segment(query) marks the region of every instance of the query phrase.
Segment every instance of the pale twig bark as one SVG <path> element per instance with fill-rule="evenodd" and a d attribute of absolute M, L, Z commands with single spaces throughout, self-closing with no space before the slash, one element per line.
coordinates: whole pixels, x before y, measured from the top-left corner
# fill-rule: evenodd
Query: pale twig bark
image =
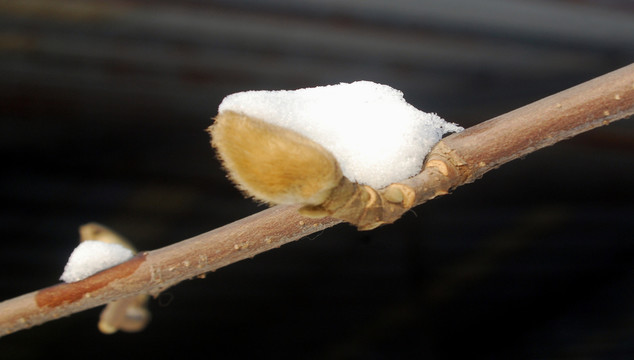
<path fill-rule="evenodd" d="M 376 209 L 364 204 L 356 219 L 350 219 L 357 225 L 393 222 L 400 217 L 403 211 L 479 178 L 486 172 L 514 159 L 596 127 L 631 116 L 634 112 L 634 64 L 541 100 L 448 137 L 441 141 L 429 155 L 424 170 L 417 176 L 379 191 L 380 200 L 386 200 Z M 297 206 L 277 206 L 217 229 L 160 249 L 141 253 L 127 262 L 75 283 L 57 285 L 17 297 L 0 303 L 0 335 L 4 335 L 123 298 L 145 293 L 154 295 L 180 282 L 269 250 L 342 222 L 334 218 L 312 219 L 299 215 Z"/>
<path fill-rule="evenodd" d="M 300 216 L 296 206 L 276 206 L 211 231 L 157 250 L 142 252 L 127 262 L 101 272 L 78 282 L 57 285 L 11 299 L 0 303 L 0 335 L 4 335 L 74 313 L 124 298 L 140 294 L 157 295 L 162 291 L 184 280 L 193 278 L 238 261 L 252 257 L 259 253 L 275 248 L 313 233 L 335 225 L 342 221 L 330 218 L 318 219 L 308 219 Z"/>
<path fill-rule="evenodd" d="M 507 162 L 524 156 L 532 152 L 592 129 L 631 116 L 634 112 L 634 64 L 625 67 L 469 128 L 460 133 L 454 134 L 440 141 L 428 155 L 422 172 L 416 176 L 378 191 L 367 187 L 358 187 L 354 190 L 356 203 L 349 206 L 335 207 L 329 212 L 334 216 L 354 224 L 361 229 L 370 229 L 382 224 L 393 222 L 413 206 L 419 205 L 458 186 L 475 181 L 485 173 Z"/>

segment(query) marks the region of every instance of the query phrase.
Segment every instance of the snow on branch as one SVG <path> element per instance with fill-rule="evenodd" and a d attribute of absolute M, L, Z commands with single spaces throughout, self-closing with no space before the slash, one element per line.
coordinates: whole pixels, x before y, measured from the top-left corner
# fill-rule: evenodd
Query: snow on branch
<path fill-rule="evenodd" d="M 368 229 L 397 220 L 405 211 L 464 184 L 475 181 L 487 172 L 508 162 L 565 139 L 634 114 L 634 64 L 625 67 L 449 136 L 438 142 L 427 156 L 423 169 L 418 175 L 377 190 L 366 185 L 338 184 L 324 202 L 307 209 L 305 205 L 279 205 L 214 230 L 160 249 L 140 253 L 128 261 L 76 282 L 57 285 L 17 297 L 0 303 L 0 336 L 24 329 L 87 309 L 140 294 L 156 295 L 173 285 L 269 250 L 345 221 L 352 223 L 362 229 Z M 326 217 L 304 217 L 297 211 L 301 208 L 307 213 Z"/>

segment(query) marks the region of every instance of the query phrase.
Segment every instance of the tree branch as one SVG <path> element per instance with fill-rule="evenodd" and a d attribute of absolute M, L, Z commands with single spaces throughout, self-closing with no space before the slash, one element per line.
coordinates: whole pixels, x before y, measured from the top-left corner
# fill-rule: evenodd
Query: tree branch
<path fill-rule="evenodd" d="M 634 111 L 634 64 L 628 66 L 510 112 L 447 137 L 438 143 L 428 155 L 422 172 L 411 178 L 378 191 L 369 187 L 351 183 L 343 178 L 344 183 L 334 190 L 331 198 L 319 206 L 322 211 L 356 225 L 360 230 L 367 230 L 399 219 L 404 212 L 437 196 L 445 194 L 455 187 L 475 181 L 485 173 L 515 159 L 578 134 L 632 115 Z"/>
<path fill-rule="evenodd" d="M 429 154 L 423 171 L 417 176 L 378 191 L 380 202 L 370 196 L 353 216 L 341 218 L 363 227 L 364 222 L 370 225 L 393 222 L 411 207 L 448 192 L 455 187 L 474 181 L 490 170 L 537 150 L 594 128 L 631 116 L 634 112 L 634 68 L 633 64 L 495 118 L 443 139 Z M 309 219 L 298 214 L 298 206 L 276 206 L 217 229 L 163 248 L 138 254 L 135 258 L 79 282 L 57 285 L 17 297 L 0 303 L 0 335 L 4 335 L 123 298 L 138 294 L 156 294 L 180 282 L 272 249 L 342 222 L 335 218 Z"/>

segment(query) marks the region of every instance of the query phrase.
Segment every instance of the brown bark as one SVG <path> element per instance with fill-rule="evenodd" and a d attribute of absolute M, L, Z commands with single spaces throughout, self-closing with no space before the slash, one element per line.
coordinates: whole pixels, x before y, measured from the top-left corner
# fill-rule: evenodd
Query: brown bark
<path fill-rule="evenodd" d="M 596 127 L 634 115 L 634 64 L 623 68 L 475 126 L 446 138 L 435 147 L 428 157 L 424 170 L 417 176 L 374 193 L 369 188 L 368 194 L 361 196 L 364 205 L 340 217 L 366 228 L 396 220 L 409 208 L 445 193 L 458 186 L 478 179 L 486 172 L 514 159 Z M 285 244 L 334 225 L 342 221 L 333 218 L 311 219 L 299 215 L 297 206 L 277 206 L 225 226 L 164 248 L 141 253 L 127 262 L 75 283 L 57 285 L 17 297 L 0 303 L 0 335 L 4 335 L 129 296 L 146 293 L 155 295 L 175 284 Z"/>
<path fill-rule="evenodd" d="M 406 211 L 413 206 L 419 205 L 458 186 L 475 181 L 487 172 L 515 159 L 520 158 L 532 152 L 592 129 L 634 115 L 634 64 L 628 66 L 589 81 L 469 128 L 460 133 L 453 134 L 440 141 L 428 155 L 422 172 L 416 176 L 378 191 L 367 187 L 357 187 L 355 199 L 363 199 L 331 210 L 332 215 L 354 224 L 362 230 L 368 229 L 397 220 Z M 370 192 L 373 196 L 362 196 Z"/>

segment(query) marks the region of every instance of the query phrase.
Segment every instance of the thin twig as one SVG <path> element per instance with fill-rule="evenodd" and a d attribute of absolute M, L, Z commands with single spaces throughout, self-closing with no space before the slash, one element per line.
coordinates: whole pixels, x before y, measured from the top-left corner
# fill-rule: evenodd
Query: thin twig
<path fill-rule="evenodd" d="M 132 259 L 124 263 L 96 274 L 78 282 L 57 285 L 11 299 L 0 303 L 0 334 L 4 335 L 123 298 L 140 294 L 157 295 L 162 291 L 184 280 L 193 278 L 238 261 L 248 258 L 332 226 L 342 221 L 330 218 L 316 219 L 303 218 L 298 212 L 297 206 L 276 206 L 211 231 L 157 250 L 140 253 Z"/>
<path fill-rule="evenodd" d="M 425 168 L 419 175 L 381 191 L 381 196 L 387 199 L 382 211 L 390 215 L 384 222 L 392 222 L 410 207 L 424 202 L 463 184 L 474 181 L 487 172 L 509 161 L 596 127 L 631 116 L 634 112 L 634 68 L 633 64 L 470 128 L 461 133 L 447 137 L 437 145 L 429 156 Z M 144 293 L 155 295 L 180 282 L 272 249 L 342 222 L 334 218 L 310 219 L 299 215 L 297 206 L 277 206 L 217 229 L 160 249 L 141 253 L 127 262 L 75 283 L 57 285 L 17 297 L 0 303 L 0 335 L 4 335 L 123 298 Z"/>
<path fill-rule="evenodd" d="M 542 148 L 592 129 L 632 115 L 634 111 L 634 68 L 633 64 L 482 123 L 447 137 L 438 143 L 428 155 L 422 172 L 411 178 L 378 191 L 369 187 L 350 183 L 335 189 L 344 193 L 343 199 L 335 192 L 333 198 L 320 206 L 333 216 L 354 224 L 360 229 L 371 229 L 382 224 L 391 223 L 400 218 L 404 212 L 439 195 L 447 194 L 453 188 L 474 181 L 490 170 Z"/>

